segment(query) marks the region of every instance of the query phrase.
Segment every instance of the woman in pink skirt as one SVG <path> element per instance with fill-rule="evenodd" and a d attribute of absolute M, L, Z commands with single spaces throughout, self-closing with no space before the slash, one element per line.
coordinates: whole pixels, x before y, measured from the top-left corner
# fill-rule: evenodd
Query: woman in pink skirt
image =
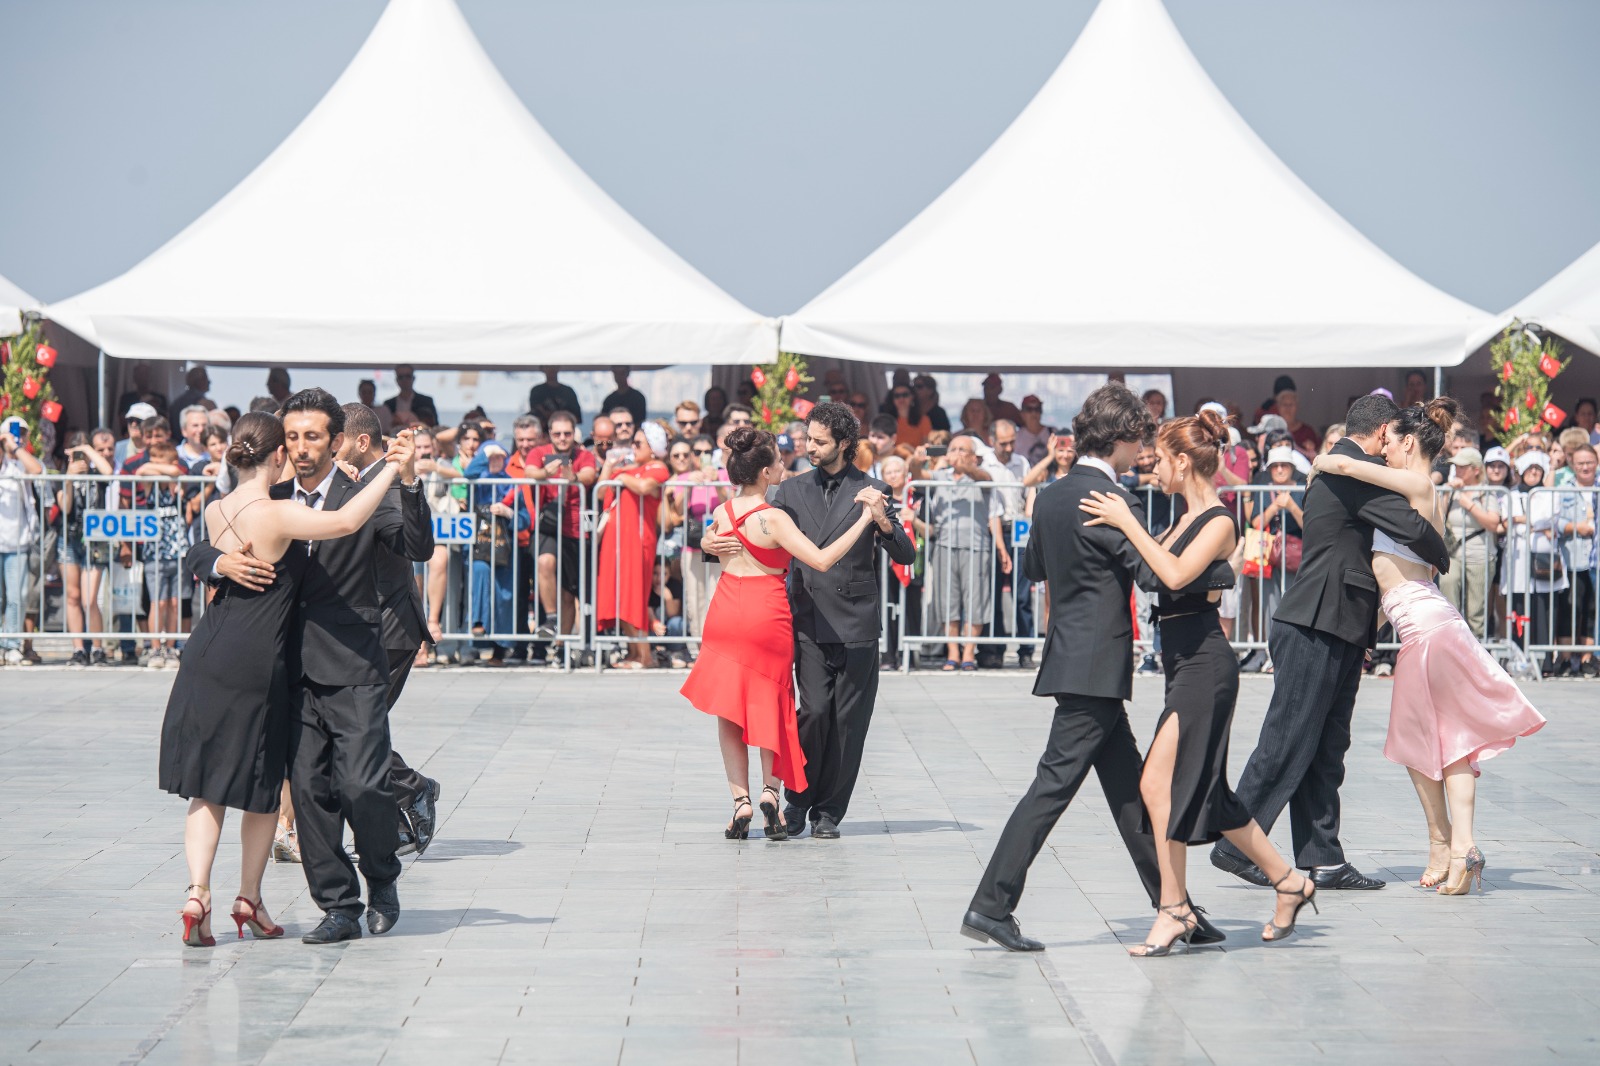
<path fill-rule="evenodd" d="M 1431 567 L 1378 530 L 1373 539 L 1373 570 L 1380 587 L 1382 609 L 1394 626 L 1401 645 L 1394 668 L 1391 716 L 1384 755 L 1408 768 L 1422 804 L 1430 833 L 1430 858 L 1419 884 L 1449 895 L 1465 894 L 1476 880 L 1480 893 L 1485 859 L 1474 840 L 1472 823 L 1479 762 L 1509 749 L 1518 738 L 1538 731 L 1546 723 L 1500 666 L 1478 642 L 1458 612 L 1438 590 Z M 1315 470 L 1353 477 L 1400 493 L 1437 527 L 1442 527 L 1430 474 L 1432 464 L 1461 411 L 1455 400 L 1443 397 L 1404 409 L 1390 426 L 1384 451 L 1387 467 L 1326 453 L 1315 460 Z"/>

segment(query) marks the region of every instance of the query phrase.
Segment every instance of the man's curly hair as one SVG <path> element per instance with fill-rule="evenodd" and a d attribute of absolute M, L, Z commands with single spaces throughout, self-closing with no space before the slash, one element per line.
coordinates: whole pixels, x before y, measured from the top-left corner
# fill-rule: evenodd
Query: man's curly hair
<path fill-rule="evenodd" d="M 1103 458 L 1109 456 L 1117 443 L 1126 441 L 1151 442 L 1157 425 L 1141 400 L 1121 382 L 1110 382 L 1090 393 L 1071 425 L 1079 454 Z"/>
<path fill-rule="evenodd" d="M 860 433 L 860 423 L 851 408 L 842 403 L 826 401 L 814 406 L 807 418 L 807 422 L 821 425 L 827 428 L 840 447 L 845 464 L 854 464 Z"/>

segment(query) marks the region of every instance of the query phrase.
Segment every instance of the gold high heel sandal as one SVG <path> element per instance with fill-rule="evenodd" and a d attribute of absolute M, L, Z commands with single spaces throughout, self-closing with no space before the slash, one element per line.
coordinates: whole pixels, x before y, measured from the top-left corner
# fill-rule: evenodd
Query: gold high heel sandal
<path fill-rule="evenodd" d="M 1464 864 L 1460 877 L 1449 879 L 1435 890 L 1441 895 L 1468 895 L 1475 881 L 1480 896 L 1483 892 L 1482 881 L 1482 874 L 1486 864 L 1484 854 L 1475 846 L 1471 846 L 1465 856 L 1452 856 L 1452 866 L 1455 860 L 1462 860 Z"/>
<path fill-rule="evenodd" d="M 1418 884 L 1422 887 L 1435 887 L 1447 879 L 1449 871 L 1449 842 L 1445 840 L 1434 840 L 1429 838 L 1430 852 L 1428 863 L 1420 877 Z M 1432 852 L 1434 848 L 1446 848 L 1446 866 L 1442 869 L 1436 868 L 1433 864 L 1434 857 Z"/>

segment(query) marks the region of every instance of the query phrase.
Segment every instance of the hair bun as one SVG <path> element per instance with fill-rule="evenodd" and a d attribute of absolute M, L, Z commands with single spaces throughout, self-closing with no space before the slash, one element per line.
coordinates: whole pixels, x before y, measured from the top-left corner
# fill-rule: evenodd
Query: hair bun
<path fill-rule="evenodd" d="M 1421 406 L 1423 415 L 1441 429 L 1447 436 L 1452 433 L 1461 413 L 1460 405 L 1453 397 L 1441 396 L 1428 401 Z"/>
<path fill-rule="evenodd" d="M 725 441 L 725 446 L 732 451 L 738 453 L 746 453 L 760 445 L 760 433 L 752 426 L 739 426 L 730 432 Z"/>
<path fill-rule="evenodd" d="M 1210 410 L 1201 410 L 1196 416 L 1197 426 L 1203 437 L 1207 438 L 1215 445 L 1220 447 L 1228 441 L 1228 428 L 1225 420 L 1214 411 Z"/>

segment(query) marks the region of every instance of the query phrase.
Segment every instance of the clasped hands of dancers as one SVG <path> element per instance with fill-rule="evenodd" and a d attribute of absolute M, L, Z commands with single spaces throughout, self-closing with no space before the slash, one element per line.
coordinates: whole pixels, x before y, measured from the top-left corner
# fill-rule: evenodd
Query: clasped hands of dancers
<path fill-rule="evenodd" d="M 181 914 L 186 945 L 212 947 L 210 880 L 226 809 L 241 810 L 241 887 L 231 910 L 240 938 L 246 926 L 260 939 L 284 935 L 261 901 L 261 883 L 287 773 L 299 831 L 300 854 L 311 895 L 325 917 L 303 940 L 321 945 L 360 937 L 363 909 L 370 933 L 385 933 L 399 920 L 399 847 L 423 852 L 433 837 L 439 784 L 409 768 L 390 745 L 388 717 L 427 629 L 410 562 L 431 558 L 433 524 L 414 471 L 411 435 L 405 430 L 384 452 L 377 416 L 362 404 L 341 405 L 323 389 L 306 389 L 288 398 L 279 415 L 252 411 L 237 421 L 226 459 L 238 477 L 235 490 L 205 508 L 206 539 L 190 550 L 190 565 L 197 578 L 216 585 L 215 596 L 187 641 L 162 725 L 159 786 L 191 801 L 184 829 L 190 883 Z M 342 842 L 346 823 L 352 828 L 362 876 Z M 335 459 L 359 472 L 351 478 Z"/>
<path fill-rule="evenodd" d="M 1296 582 L 1286 591 L 1269 641 L 1276 668 L 1273 698 L 1236 794 L 1226 781 L 1229 733 L 1238 690 L 1238 663 L 1220 627 L 1217 604 L 1235 578 L 1230 562 L 1240 529 L 1213 486 L 1227 425 L 1213 410 L 1155 426 L 1137 396 L 1115 382 L 1093 392 L 1072 424 L 1080 458 L 1069 473 L 1037 497 L 1025 568 L 1030 580 L 1047 582 L 1053 609 L 1034 693 L 1057 700 L 1050 735 L 1033 782 L 1007 822 L 961 927 L 964 935 L 1015 950 L 1042 950 L 1014 918 L 1032 861 L 1093 767 L 1157 917 L 1135 956 L 1167 956 L 1174 944 L 1211 945 L 1226 939 L 1192 900 L 1186 882 L 1186 847 L 1214 842 L 1213 864 L 1275 892 L 1274 908 L 1260 935 L 1267 943 L 1287 939 L 1319 890 L 1382 888 L 1346 862 L 1338 839 L 1340 786 L 1362 661 L 1375 640 L 1379 599 L 1400 636 L 1386 756 L 1408 767 L 1422 803 L 1432 849 L 1422 884 L 1454 895 L 1481 881 L 1484 860 L 1471 835 L 1476 766 L 1545 723 L 1432 583 L 1449 564 L 1428 471 L 1459 411 L 1451 399 L 1401 410 L 1383 395 L 1360 398 L 1347 413 L 1348 436 L 1321 460 L 1304 502 L 1304 552 Z M 812 412 L 807 439 L 816 471 L 784 481 L 770 437 L 749 428 L 729 437 L 729 475 L 740 487 L 702 543 L 726 565 L 708 615 L 701 657 L 682 691 L 697 708 L 715 715 L 735 814 L 724 835 L 745 840 L 754 814 L 748 790 L 748 745 L 761 748 L 766 834 L 776 840 L 801 833 L 808 808 L 814 837 L 834 838 L 858 769 L 878 671 L 848 657 L 854 641 L 875 648 L 878 544 L 900 563 L 911 553 L 892 503 L 848 462 L 856 431 L 849 412 L 825 403 Z M 1156 592 L 1167 696 L 1150 749 L 1141 758 L 1123 706 L 1132 691 L 1132 585 Z M 1161 490 L 1184 499 L 1183 515 L 1159 540 L 1148 533 L 1139 503 L 1116 482 L 1154 435 Z M 1286 805 L 1292 812 L 1294 863 L 1279 855 L 1266 836 Z M 779 783 L 787 787 L 788 809 L 778 818 Z M 795 572 L 784 593 L 784 568 L 792 555 Z"/>

